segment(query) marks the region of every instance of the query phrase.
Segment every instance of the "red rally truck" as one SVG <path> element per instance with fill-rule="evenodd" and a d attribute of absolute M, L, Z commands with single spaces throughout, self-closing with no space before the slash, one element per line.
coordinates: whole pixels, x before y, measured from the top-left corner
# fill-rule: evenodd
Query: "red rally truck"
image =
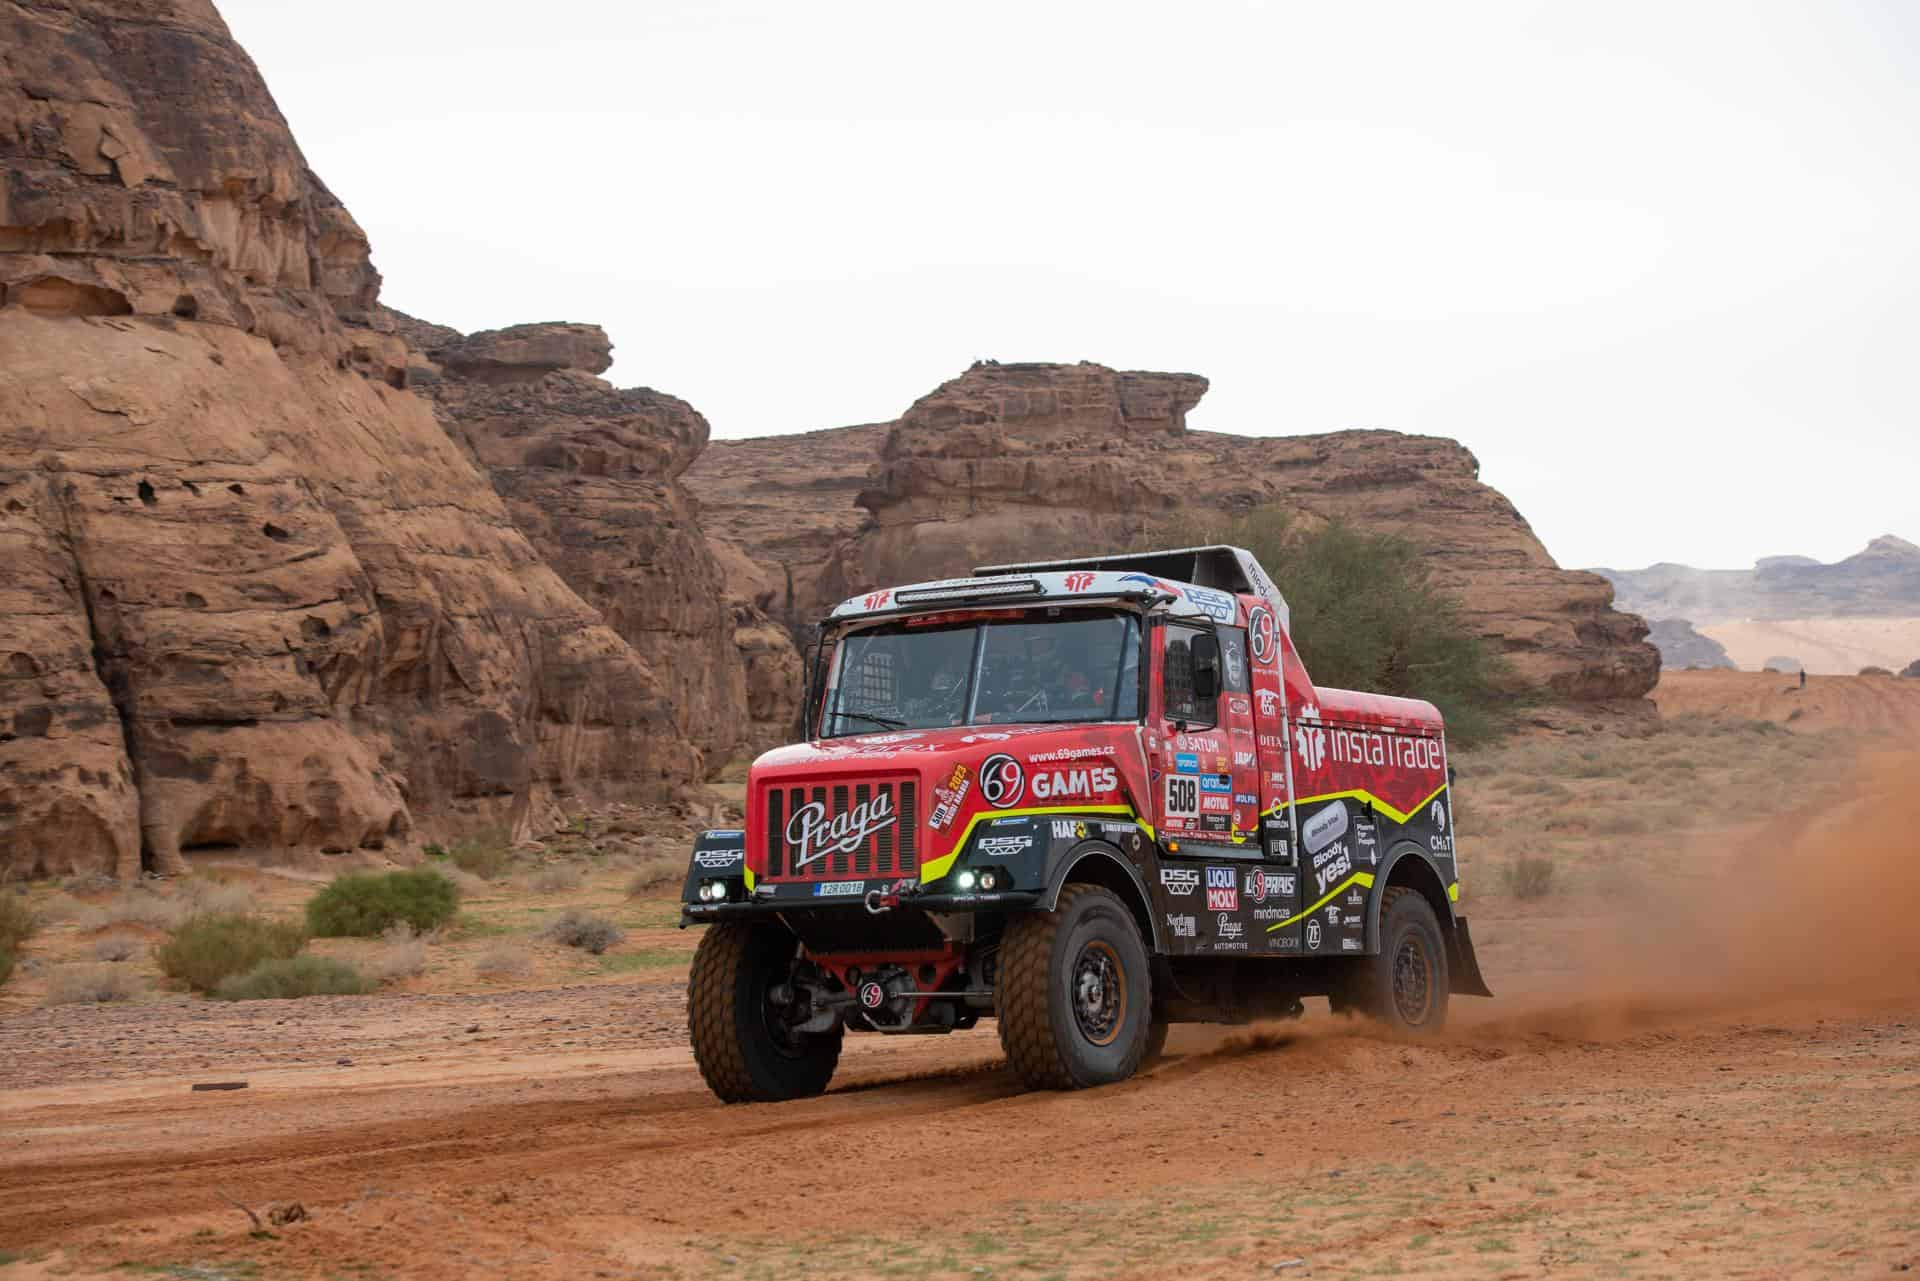
<path fill-rule="evenodd" d="M 1032 1088 L 1078 1088 L 1122 1080 L 1161 1050 L 1169 1023 L 1297 1015 L 1309 995 L 1415 1033 L 1441 1025 L 1450 994 L 1487 995 L 1462 911 L 1443 721 L 1430 703 L 1314 686 L 1291 639 L 1286 602 L 1254 557 L 1240 548 L 1217 546 L 976 569 L 974 577 L 872 591 L 840 604 L 823 624 L 810 662 L 806 740 L 763 754 L 749 772 L 745 828 L 698 836 L 684 887 L 682 924 L 707 924 L 689 978 L 690 1040 L 706 1082 L 723 1101 L 794 1099 L 826 1089 L 846 1031 L 943 1034 L 993 1015 L 1012 1070 Z"/>

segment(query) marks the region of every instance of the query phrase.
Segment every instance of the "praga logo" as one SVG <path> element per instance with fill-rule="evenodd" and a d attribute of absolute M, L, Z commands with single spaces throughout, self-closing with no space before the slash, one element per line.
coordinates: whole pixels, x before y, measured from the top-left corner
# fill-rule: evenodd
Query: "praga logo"
<path fill-rule="evenodd" d="M 1016 806 L 1024 793 L 1026 772 L 1018 760 L 1002 752 L 989 757 L 979 769 L 982 794 L 988 805 L 1000 809 Z"/>
<path fill-rule="evenodd" d="M 1263 664 L 1271 662 L 1274 655 L 1277 631 L 1272 613 L 1263 607 L 1256 606 L 1251 611 L 1249 617 L 1250 642 L 1254 659 Z"/>
<path fill-rule="evenodd" d="M 863 607 L 868 610 L 877 610 L 885 607 L 891 597 L 891 591 L 884 590 L 868 594 L 863 601 Z"/>
<path fill-rule="evenodd" d="M 1210 911 L 1237 911 L 1239 906 L 1235 870 L 1231 867 L 1206 867 L 1207 907 Z"/>
<path fill-rule="evenodd" d="M 1075 593 L 1083 592 L 1091 586 L 1094 580 L 1094 574 L 1085 572 L 1074 572 L 1066 575 L 1064 581 L 1067 591 Z"/>
<path fill-rule="evenodd" d="M 794 852 L 793 868 L 803 867 L 829 854 L 850 851 L 861 845 L 873 834 L 893 826 L 897 821 L 891 792 L 882 792 L 869 800 L 842 812 L 827 820 L 825 802 L 812 802 L 795 810 L 785 829 L 785 839 Z"/>
<path fill-rule="evenodd" d="M 1294 746 L 1303 766 L 1309 772 L 1319 771 L 1326 758 L 1328 737 L 1326 731 L 1319 727 L 1300 724 L 1294 728 Z"/>
<path fill-rule="evenodd" d="M 1224 940 L 1238 939 L 1244 935 L 1244 924 L 1234 919 L 1223 911 L 1217 918 L 1216 925 L 1216 933 L 1218 938 Z"/>
<path fill-rule="evenodd" d="M 1064 770 L 1036 770 L 1030 784 L 1035 799 L 1042 800 L 1087 797 L 1114 792 L 1118 785 L 1116 768 L 1109 766 Z"/>

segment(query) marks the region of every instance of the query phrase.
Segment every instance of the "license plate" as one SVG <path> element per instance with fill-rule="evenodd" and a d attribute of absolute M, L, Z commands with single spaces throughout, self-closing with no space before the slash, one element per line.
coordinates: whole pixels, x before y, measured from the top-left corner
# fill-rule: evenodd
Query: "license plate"
<path fill-rule="evenodd" d="M 815 888 L 815 896 L 853 895 L 862 893 L 866 883 L 862 880 L 853 880 L 851 881 L 831 881 L 818 883 Z"/>

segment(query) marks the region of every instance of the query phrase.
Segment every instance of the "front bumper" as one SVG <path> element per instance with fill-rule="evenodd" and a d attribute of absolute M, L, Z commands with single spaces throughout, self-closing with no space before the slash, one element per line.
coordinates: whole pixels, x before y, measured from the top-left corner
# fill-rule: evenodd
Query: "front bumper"
<path fill-rule="evenodd" d="M 860 895 L 818 897 L 808 894 L 776 894 L 772 896 L 717 903 L 682 902 L 681 927 L 730 920 L 763 918 L 787 913 L 833 911 L 851 913 L 876 914 L 867 897 Z M 878 913 L 904 908 L 933 913 L 1028 910 L 1044 905 L 1045 895 L 1039 890 L 981 893 L 932 892 L 889 896 L 894 899 Z"/>

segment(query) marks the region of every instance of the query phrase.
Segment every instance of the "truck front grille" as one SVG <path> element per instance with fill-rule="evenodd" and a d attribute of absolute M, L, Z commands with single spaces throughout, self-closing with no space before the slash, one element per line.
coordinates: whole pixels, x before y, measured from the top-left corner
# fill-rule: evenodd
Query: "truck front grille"
<path fill-rule="evenodd" d="M 911 777 L 858 782 L 804 783 L 773 783 L 766 786 L 766 874 L 769 880 L 806 880 L 914 874 L 918 872 L 917 829 L 917 784 Z"/>

